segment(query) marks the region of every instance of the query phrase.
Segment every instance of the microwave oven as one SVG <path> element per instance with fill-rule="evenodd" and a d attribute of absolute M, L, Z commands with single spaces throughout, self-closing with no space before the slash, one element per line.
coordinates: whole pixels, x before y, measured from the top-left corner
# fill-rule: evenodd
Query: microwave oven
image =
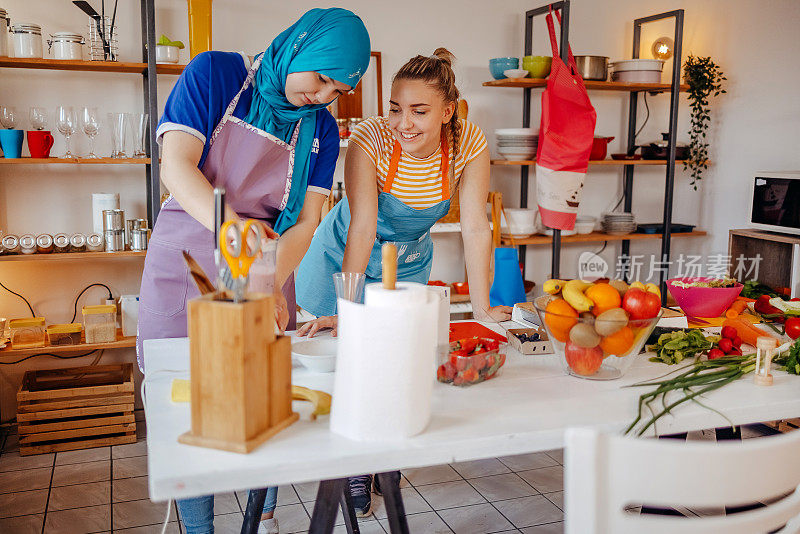
<path fill-rule="evenodd" d="M 770 231 L 800 235 L 800 171 L 781 171 L 779 172 L 756 172 L 752 180 L 750 200 L 749 227 Z"/>

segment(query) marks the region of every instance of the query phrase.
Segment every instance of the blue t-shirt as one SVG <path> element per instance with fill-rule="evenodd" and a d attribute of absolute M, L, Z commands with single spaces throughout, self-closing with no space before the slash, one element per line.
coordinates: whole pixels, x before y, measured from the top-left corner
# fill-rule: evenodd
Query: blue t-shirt
<path fill-rule="evenodd" d="M 239 53 L 211 51 L 198 54 L 187 66 L 173 88 L 167 100 L 164 112 L 159 122 L 157 137 L 160 142 L 164 132 L 177 130 L 192 134 L 204 143 L 203 152 L 197 168 L 202 168 L 209 149 L 209 140 L 229 105 L 246 79 L 250 63 L 247 57 Z M 335 166 L 339 151 L 338 127 L 333 117 L 325 108 L 317 112 L 316 128 L 309 165 L 308 191 L 330 194 Z M 236 118 L 244 119 L 249 112 L 253 89 L 252 84 L 243 91 L 233 114 Z"/>

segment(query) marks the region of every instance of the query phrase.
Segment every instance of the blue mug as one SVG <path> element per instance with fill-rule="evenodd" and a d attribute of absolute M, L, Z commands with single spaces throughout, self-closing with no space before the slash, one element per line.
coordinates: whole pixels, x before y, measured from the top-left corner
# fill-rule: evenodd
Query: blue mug
<path fill-rule="evenodd" d="M 0 132 L 0 147 L 2 150 L 5 158 L 20 158 L 21 154 L 24 136 L 24 130 L 12 129 L 2 129 Z"/>

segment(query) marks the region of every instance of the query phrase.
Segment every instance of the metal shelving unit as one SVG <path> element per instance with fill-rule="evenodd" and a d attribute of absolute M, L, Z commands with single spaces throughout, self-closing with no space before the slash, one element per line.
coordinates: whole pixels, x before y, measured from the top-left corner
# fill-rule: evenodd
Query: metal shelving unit
<path fill-rule="evenodd" d="M 666 166 L 666 181 L 664 195 L 664 211 L 663 216 L 664 232 L 661 236 L 661 262 L 668 265 L 670 255 L 672 212 L 674 191 L 675 159 L 678 101 L 679 92 L 687 90 L 688 86 L 680 84 L 680 77 L 684 10 L 680 9 L 634 20 L 633 48 L 632 58 L 639 58 L 641 26 L 646 23 L 671 18 L 675 18 L 674 51 L 671 84 L 633 84 L 586 81 L 586 90 L 619 91 L 630 93 L 628 120 L 627 145 L 629 150 L 634 149 L 638 95 L 642 92 L 660 93 L 669 91 L 670 101 L 668 148 L 668 158 L 665 162 L 647 163 L 653 165 L 659 164 Z M 569 26 L 570 16 L 570 0 L 564 0 L 527 11 L 525 15 L 525 55 L 532 55 L 532 30 L 534 17 L 547 14 L 550 10 L 561 10 L 560 41 L 560 51 L 563 62 L 568 63 Z M 546 86 L 546 79 L 526 79 L 522 80 L 502 80 L 486 82 L 483 86 L 500 87 L 523 87 L 522 127 L 530 127 L 532 89 Z M 610 162 L 602 164 L 621 164 L 624 168 L 624 211 L 632 210 L 633 178 L 635 166 L 646 164 L 640 161 L 632 162 Z M 534 161 L 504 162 L 495 161 L 494 164 L 521 165 L 520 207 L 528 208 L 529 167 Z M 554 230 L 552 240 L 552 253 L 551 276 L 557 278 L 560 273 L 561 231 Z M 622 256 L 630 256 L 630 241 L 637 238 L 622 239 Z M 660 269 L 660 282 L 663 298 L 666 298 L 665 283 L 667 273 Z M 525 265 L 526 245 L 519 246 L 523 269 Z"/>

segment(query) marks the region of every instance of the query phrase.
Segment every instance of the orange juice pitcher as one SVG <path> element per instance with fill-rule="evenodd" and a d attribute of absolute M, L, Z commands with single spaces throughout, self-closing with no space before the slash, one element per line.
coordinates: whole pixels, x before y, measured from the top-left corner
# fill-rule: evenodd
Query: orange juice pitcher
<path fill-rule="evenodd" d="M 212 49 L 212 13 L 211 8 L 212 0 L 188 0 L 188 6 L 189 33 L 190 49 L 190 54 L 191 58 L 200 53 Z"/>

